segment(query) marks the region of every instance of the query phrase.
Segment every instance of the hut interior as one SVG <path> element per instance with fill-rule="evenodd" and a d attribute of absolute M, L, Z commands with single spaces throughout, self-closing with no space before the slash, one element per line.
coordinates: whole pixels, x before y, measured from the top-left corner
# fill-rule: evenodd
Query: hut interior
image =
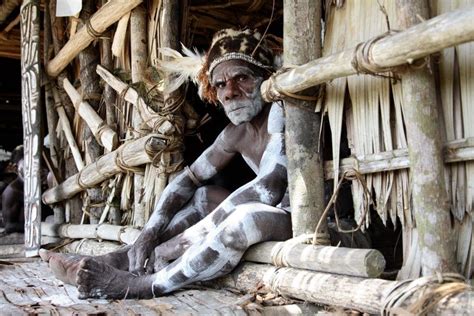
<path fill-rule="evenodd" d="M 409 173 L 415 168 L 411 117 L 401 81 L 409 70 L 426 69 L 435 80 L 436 104 L 432 108 L 441 118 L 434 124 L 438 130 L 445 190 L 449 205 L 443 209 L 449 218 L 448 231 L 457 275 L 442 279 L 454 288 L 418 308 L 436 307 L 438 311 L 467 311 L 474 308 L 473 293 L 466 281 L 472 279 L 474 259 L 473 205 L 474 201 L 474 62 L 474 30 L 470 27 L 466 38 L 427 53 L 415 61 L 404 58 L 411 66 L 368 68 L 358 68 L 350 75 L 334 67 L 335 76 L 318 81 L 324 91 L 310 106 L 310 111 L 321 113 L 321 131 L 305 137 L 318 139 L 324 163 L 324 203 L 332 246 L 308 245 L 307 238 L 295 238 L 283 243 L 271 242 L 253 246 L 230 277 L 189 287 L 172 295 L 151 300 L 106 301 L 102 300 L 78 300 L 76 289 L 53 278 L 36 256 L 40 247 L 85 255 L 105 254 L 135 241 L 153 211 L 153 206 L 170 180 L 209 146 L 229 122 L 220 107 L 200 101 L 195 85 L 186 84 L 173 96 L 166 92 L 167 79 L 159 69 L 160 60 L 167 57 L 162 49 L 167 46 L 180 51 L 180 44 L 201 53 L 205 52 L 214 33 L 223 28 L 255 28 L 267 35 L 283 54 L 285 11 L 292 1 L 274 0 L 136 0 L 82 1 L 81 10 L 63 17 L 56 13 L 61 0 L 2 0 L 0 4 L 0 155 L 5 180 L 9 155 L 18 144 L 25 144 L 25 232 L 0 236 L 0 307 L 12 313 L 65 313 L 256 314 L 287 315 L 358 311 L 376 314 L 396 301 L 394 289 L 408 279 L 425 277 L 426 231 L 424 204 L 419 204 L 418 176 Z M 391 36 L 401 36 L 406 26 L 400 16 L 402 0 L 324 1 L 317 1 L 322 11 L 322 61 L 357 47 L 371 49 Z M 474 0 L 428 0 L 429 16 L 417 15 L 417 24 L 460 9 L 459 18 L 474 17 Z M 233 190 L 255 176 L 241 158 L 236 158 L 213 182 Z M 49 169 L 49 187 L 40 187 L 39 168 Z M 291 89 L 282 88 L 282 95 L 295 96 Z M 281 74 L 297 66 L 285 63 Z M 304 10 L 306 1 L 294 1 Z M 417 146 L 431 145 L 428 139 Z M 430 279 L 418 287 L 436 282 Z"/>

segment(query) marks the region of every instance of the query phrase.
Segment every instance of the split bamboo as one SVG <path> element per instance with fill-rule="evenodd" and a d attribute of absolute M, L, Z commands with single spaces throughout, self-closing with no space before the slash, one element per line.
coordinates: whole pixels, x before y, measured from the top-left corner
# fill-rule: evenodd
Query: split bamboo
<path fill-rule="evenodd" d="M 286 98 L 285 103 L 285 135 L 286 151 L 288 159 L 288 185 L 290 197 L 293 237 L 314 232 L 324 209 L 324 179 L 323 166 L 318 137 L 322 114 L 314 112 L 314 104 L 308 101 Z M 321 11 L 322 7 L 320 1 L 302 1 L 284 0 L 284 58 L 285 64 L 294 65 L 302 64 L 321 56 Z M 318 233 L 319 237 L 318 242 L 329 245 L 329 236 L 326 222 L 323 218 Z"/>
<path fill-rule="evenodd" d="M 74 88 L 66 77 L 63 82 L 64 89 L 70 98 L 77 112 L 84 120 L 91 130 L 93 134 L 107 150 L 111 151 L 116 148 L 118 141 L 116 133 L 112 129 L 106 125 L 104 121 L 91 106 L 88 102 L 82 100 L 82 98 L 78 91 Z"/>
<path fill-rule="evenodd" d="M 140 4 L 143 0 L 110 0 L 95 13 L 87 23 L 87 26 L 82 27 L 77 33 L 75 33 L 59 52 L 49 63 L 47 67 L 47 71 L 50 76 L 55 77 L 65 68 L 70 61 L 93 41 L 97 35 L 103 32 L 111 25 L 119 20 L 124 15 Z"/>
<path fill-rule="evenodd" d="M 153 158 L 154 153 L 158 152 L 164 149 L 166 145 L 165 141 L 155 135 L 148 135 L 139 139 L 125 143 L 116 150 L 99 158 L 98 160 L 88 165 L 79 173 L 70 177 L 59 185 L 46 191 L 43 195 L 43 201 L 47 204 L 52 204 L 69 198 L 89 187 L 92 187 L 120 172 L 123 172 L 151 161 L 150 154 Z"/>
<path fill-rule="evenodd" d="M 449 47 L 474 40 L 474 8 L 470 7 L 444 14 L 431 19 L 398 33 L 384 37 L 372 43 L 369 47 L 370 63 L 380 68 L 389 68 L 412 63 L 415 60 Z M 261 88 L 262 95 L 266 101 L 281 99 L 285 93 L 296 93 L 334 79 L 357 74 L 358 70 L 353 66 L 354 56 L 354 48 L 338 53 L 311 61 L 301 66 L 297 66 L 262 83 Z"/>
<path fill-rule="evenodd" d="M 299 243 L 297 244 L 285 244 L 285 242 L 264 242 L 251 247 L 244 255 L 244 260 L 261 263 L 278 263 L 277 266 L 281 266 L 305 269 L 322 272 L 372 278 L 380 276 L 385 267 L 385 260 L 382 254 L 378 250 L 370 249 L 357 249 L 340 247 L 307 245 Z"/>
<path fill-rule="evenodd" d="M 120 19 L 117 25 L 114 36 L 111 49 L 112 50 L 112 54 L 117 57 L 121 57 L 125 43 L 126 36 L 127 32 L 127 29 L 130 18 L 130 11 L 120 18 Z M 136 35 L 138 34 L 134 34 L 132 37 Z"/>

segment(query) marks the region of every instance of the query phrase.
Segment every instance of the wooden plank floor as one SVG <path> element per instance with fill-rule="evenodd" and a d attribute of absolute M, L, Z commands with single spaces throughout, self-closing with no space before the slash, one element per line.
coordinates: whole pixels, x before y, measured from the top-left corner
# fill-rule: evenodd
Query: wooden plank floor
<path fill-rule="evenodd" d="M 144 315 L 246 315 L 245 311 L 236 304 L 241 296 L 224 290 L 203 289 L 195 290 L 184 290 L 168 296 L 149 300 L 124 300 L 118 301 L 96 300 L 78 300 L 77 295 L 77 289 L 54 278 L 46 264 L 38 259 L 11 258 L 13 259 L 0 259 L 0 315 L 27 315 L 31 314 L 52 315 L 88 315 L 92 314 L 135 315 L 139 314 Z"/>

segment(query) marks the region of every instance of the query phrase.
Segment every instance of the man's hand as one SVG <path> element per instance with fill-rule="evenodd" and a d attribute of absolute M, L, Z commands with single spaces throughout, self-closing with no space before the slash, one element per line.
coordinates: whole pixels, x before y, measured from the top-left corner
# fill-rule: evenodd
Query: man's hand
<path fill-rule="evenodd" d="M 145 274 L 145 263 L 147 259 L 153 256 L 153 249 L 157 246 L 159 242 L 156 237 L 155 233 L 151 230 L 143 230 L 138 238 L 127 253 L 129 261 L 129 271 L 134 274 L 142 275 Z"/>

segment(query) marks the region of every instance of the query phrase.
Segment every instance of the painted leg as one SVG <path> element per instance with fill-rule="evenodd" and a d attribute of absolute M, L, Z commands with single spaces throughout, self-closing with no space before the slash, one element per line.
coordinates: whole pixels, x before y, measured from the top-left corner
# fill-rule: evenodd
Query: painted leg
<path fill-rule="evenodd" d="M 249 203 L 235 207 L 235 211 L 219 224 L 216 229 L 210 232 L 202 242 L 191 245 L 183 255 L 171 264 L 154 275 L 153 290 L 155 296 L 173 291 L 193 282 L 215 278 L 228 273 L 237 265 L 247 248 L 256 243 L 269 240 L 285 240 L 291 237 L 291 219 L 288 213 L 280 209 L 259 203 Z M 205 221 L 203 219 L 198 225 Z"/>

